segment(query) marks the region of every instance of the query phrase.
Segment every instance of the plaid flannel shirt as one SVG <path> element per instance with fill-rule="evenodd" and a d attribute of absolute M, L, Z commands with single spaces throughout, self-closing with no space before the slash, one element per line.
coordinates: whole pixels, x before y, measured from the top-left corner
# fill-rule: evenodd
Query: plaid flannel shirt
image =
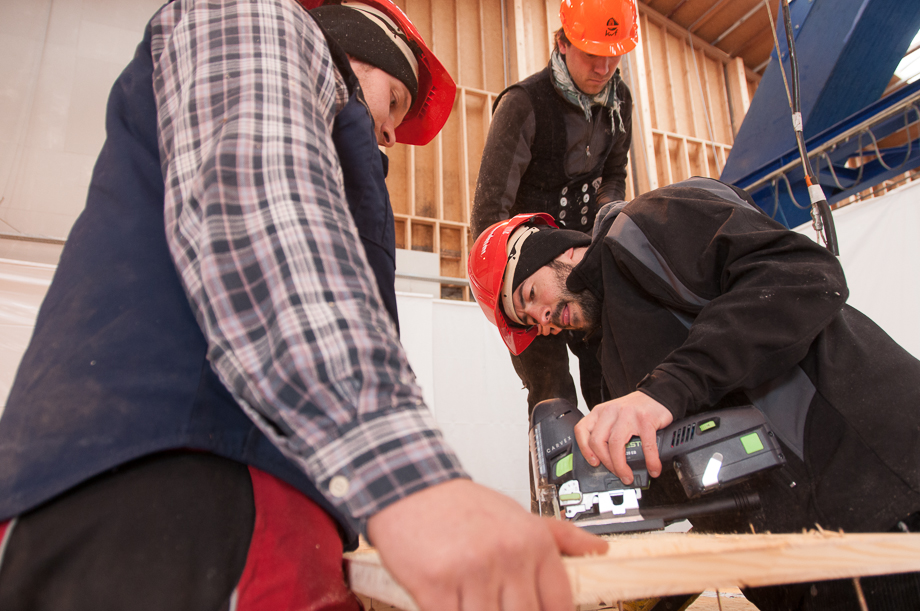
<path fill-rule="evenodd" d="M 167 241 L 190 302 L 209 344 L 208 360 L 246 413 L 360 531 L 365 533 L 367 518 L 394 501 L 434 484 L 466 476 L 429 413 L 391 321 L 383 307 L 344 196 L 342 171 L 330 136 L 334 117 L 347 100 L 348 91 L 333 64 L 324 37 L 312 19 L 294 0 L 175 1 L 163 7 L 153 20 L 154 91 L 157 105 L 161 162 L 166 187 L 165 210 Z"/>

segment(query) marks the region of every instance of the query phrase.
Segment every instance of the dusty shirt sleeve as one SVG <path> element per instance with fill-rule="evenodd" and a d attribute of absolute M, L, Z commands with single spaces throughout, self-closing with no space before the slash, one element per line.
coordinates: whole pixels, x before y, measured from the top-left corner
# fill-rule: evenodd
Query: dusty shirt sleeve
<path fill-rule="evenodd" d="M 343 100 L 343 87 L 319 28 L 297 4 L 286 0 L 210 3 L 193 0 L 178 0 L 162 8 L 153 22 L 154 91 L 157 105 L 161 161 L 166 188 L 165 217 L 168 244 L 191 305 L 208 342 L 208 360 L 248 416 L 294 462 L 357 530 L 364 532 L 367 518 L 391 503 L 427 486 L 465 475 L 430 415 L 391 322 L 381 303 L 344 196 L 341 170 L 331 138 L 332 121 Z"/>

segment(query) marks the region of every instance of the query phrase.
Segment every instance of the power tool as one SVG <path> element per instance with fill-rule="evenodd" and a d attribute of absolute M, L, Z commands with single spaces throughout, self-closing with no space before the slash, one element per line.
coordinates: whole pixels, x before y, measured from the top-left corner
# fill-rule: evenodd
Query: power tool
<path fill-rule="evenodd" d="M 756 492 L 721 495 L 712 500 L 692 500 L 746 480 L 752 476 L 785 465 L 785 457 L 762 412 L 754 406 L 733 407 L 687 417 L 658 431 L 656 440 L 663 469 L 673 468 L 690 502 L 672 506 L 640 509 L 642 490 L 648 488 L 649 482 L 641 440 L 634 436 L 626 446 L 627 462 L 634 474 L 634 481 L 627 485 L 604 466 L 593 467 L 586 460 L 575 442 L 574 428 L 583 416 L 571 403 L 563 399 L 551 399 L 537 404 L 531 416 L 530 447 L 537 505 L 540 514 L 564 518 L 595 534 L 661 529 L 671 522 L 696 516 L 729 511 L 749 511 L 757 508 L 760 502 Z"/>

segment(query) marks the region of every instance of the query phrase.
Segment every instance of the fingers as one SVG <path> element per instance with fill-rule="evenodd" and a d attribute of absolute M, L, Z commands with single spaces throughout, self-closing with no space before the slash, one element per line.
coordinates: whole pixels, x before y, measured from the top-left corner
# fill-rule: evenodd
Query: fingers
<path fill-rule="evenodd" d="M 604 551 L 606 543 L 569 525 L 530 515 L 517 503 L 505 496 L 466 480 L 453 480 L 426 489 L 397 501 L 368 519 L 368 535 L 379 551 L 384 565 L 412 596 L 422 611 L 572 611 L 574 607 L 561 553 L 578 554 Z"/>
<path fill-rule="evenodd" d="M 626 484 L 634 482 L 634 475 L 626 460 L 626 446 L 634 436 L 639 436 L 642 441 L 648 470 L 651 476 L 658 477 L 662 469 L 656 441 L 657 431 L 671 423 L 673 417 L 669 410 L 649 396 L 637 391 L 618 399 L 600 404 L 576 426 L 576 439 L 583 454 L 593 467 L 601 463 Z"/>
<path fill-rule="evenodd" d="M 508 584 L 502 589 L 500 597 L 501 603 L 501 611 L 529 611 L 535 609 L 541 609 L 538 590 L 533 582 L 527 583 L 521 580 L 517 580 Z M 470 611 L 480 608 L 471 606 Z"/>
<path fill-rule="evenodd" d="M 574 611 L 574 606 L 571 587 L 560 556 L 556 555 L 542 559 L 539 565 L 537 575 L 537 582 L 541 606 L 539 608 L 545 611 L 555 610 L 562 611 Z"/>
<path fill-rule="evenodd" d="M 481 609 L 485 611 L 503 611 L 504 607 L 502 584 L 486 571 L 471 572 L 463 582 L 459 594 L 458 608 L 462 611 L 475 611 Z M 526 595 L 526 589 L 520 581 L 517 586 L 512 588 L 513 592 L 512 597 Z M 532 593 L 530 598 L 535 598 Z"/>
<path fill-rule="evenodd" d="M 633 474 L 626 462 L 625 449 L 626 444 L 633 435 L 634 426 L 631 411 L 623 409 L 619 401 L 616 400 L 597 405 L 585 419 L 594 417 L 594 422 L 584 444 L 578 442 L 584 454 L 586 448 L 609 470 L 627 484 L 633 482 Z M 597 466 L 598 462 L 592 462 L 588 459 L 590 464 Z"/>
<path fill-rule="evenodd" d="M 634 478 L 633 473 L 627 462 L 626 453 L 626 445 L 632 439 L 634 427 L 627 424 L 620 425 L 622 426 L 615 427 L 609 436 L 607 446 L 610 457 L 610 463 L 613 467 L 607 467 L 625 484 L 631 484 Z"/>
<path fill-rule="evenodd" d="M 560 520 L 549 518 L 543 518 L 553 537 L 559 550 L 563 555 L 572 556 L 580 556 L 606 553 L 609 547 L 608 542 L 569 523 Z"/>
<path fill-rule="evenodd" d="M 576 441 L 584 457 L 590 465 L 596 467 L 600 462 L 598 457 L 591 448 L 591 435 L 595 425 L 599 413 L 597 408 L 577 423 L 574 430 Z"/>
<path fill-rule="evenodd" d="M 653 428 L 650 430 L 646 427 L 640 434 L 647 471 L 651 477 L 657 477 L 661 474 L 662 466 L 657 445 L 657 431 Z"/>

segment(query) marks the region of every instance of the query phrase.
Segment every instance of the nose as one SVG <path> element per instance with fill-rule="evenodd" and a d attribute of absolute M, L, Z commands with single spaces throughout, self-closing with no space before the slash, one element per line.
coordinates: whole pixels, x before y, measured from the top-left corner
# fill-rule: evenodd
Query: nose
<path fill-rule="evenodd" d="M 597 73 L 604 75 L 611 73 L 617 68 L 622 58 L 621 56 L 598 56 L 594 66 Z"/>
<path fill-rule="evenodd" d="M 595 72 L 601 75 L 606 75 L 610 70 L 610 63 L 611 57 L 602 56 L 596 58 L 594 64 L 594 68 Z"/>
<path fill-rule="evenodd" d="M 381 126 L 380 132 L 378 135 L 378 144 L 385 147 L 390 148 L 396 145 L 395 130 L 391 121 L 388 121 Z"/>
<path fill-rule="evenodd" d="M 552 309 L 548 306 L 543 306 L 534 303 L 525 308 L 525 314 L 535 321 L 535 324 L 538 328 L 541 335 L 548 335 L 557 333 L 558 331 L 552 324 Z"/>

